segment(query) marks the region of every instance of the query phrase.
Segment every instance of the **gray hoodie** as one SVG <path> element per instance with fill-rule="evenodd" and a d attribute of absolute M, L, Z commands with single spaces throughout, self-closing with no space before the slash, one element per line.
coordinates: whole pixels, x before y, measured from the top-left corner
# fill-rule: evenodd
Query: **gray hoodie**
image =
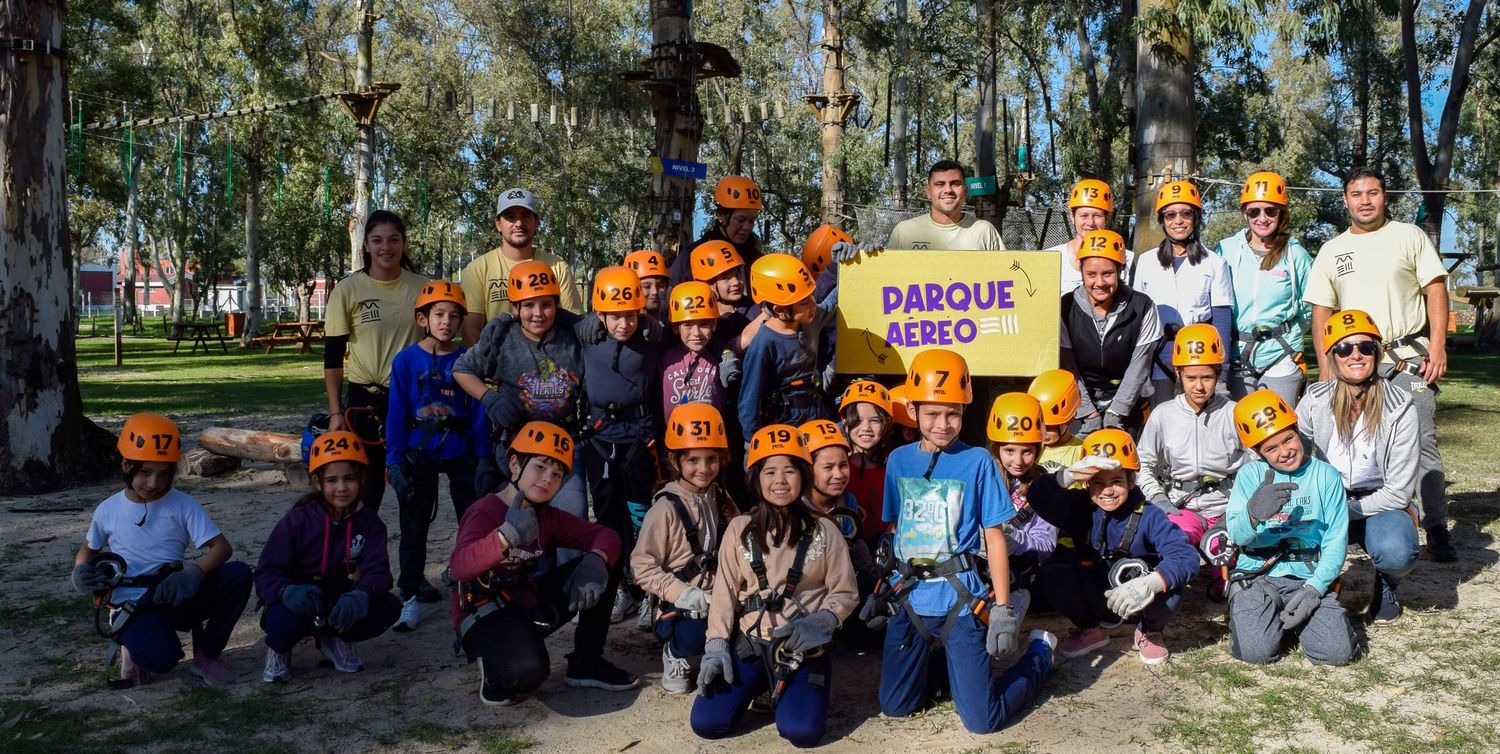
<path fill-rule="evenodd" d="M 1385 511 L 1405 509 L 1411 506 L 1416 483 L 1420 442 L 1418 420 L 1413 398 L 1407 390 L 1386 380 L 1382 421 L 1376 440 L 1378 450 L 1384 465 L 1383 487 L 1359 500 L 1349 499 L 1351 519 L 1365 518 Z M 1331 401 L 1336 383 L 1332 381 L 1312 383 L 1296 408 L 1300 431 L 1311 438 L 1316 457 L 1328 461 L 1326 451 L 1337 430 L 1331 407 Z"/>
<path fill-rule="evenodd" d="M 1177 482 L 1199 482 L 1204 476 L 1224 480 L 1221 490 L 1205 492 L 1190 500 L 1185 507 L 1209 519 L 1224 516 L 1228 492 L 1232 485 L 1228 481 L 1245 462 L 1248 455 L 1240 443 L 1233 423 L 1234 402 L 1216 393 L 1201 413 L 1191 408 L 1183 395 L 1153 409 L 1137 445 L 1142 469 L 1138 483 L 1146 499 L 1153 500 L 1164 494 L 1175 503 L 1184 495 L 1180 492 L 1167 492 L 1160 478 L 1169 478 Z"/>

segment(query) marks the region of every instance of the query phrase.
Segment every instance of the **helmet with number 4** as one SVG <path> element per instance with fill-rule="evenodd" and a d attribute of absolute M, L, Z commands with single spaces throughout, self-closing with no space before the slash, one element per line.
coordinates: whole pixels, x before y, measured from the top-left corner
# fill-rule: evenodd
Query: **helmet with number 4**
<path fill-rule="evenodd" d="M 567 431 L 556 425 L 545 421 L 531 421 L 524 425 L 512 441 L 508 453 L 527 455 L 539 455 L 558 461 L 570 472 L 572 471 L 574 449 L 573 440 Z"/>
<path fill-rule="evenodd" d="M 883 411 L 889 416 L 892 412 L 892 399 L 888 390 L 879 383 L 869 380 L 856 380 L 848 385 L 840 399 L 839 406 L 840 415 L 850 406 L 860 403 L 867 403 L 874 406 Z"/>
<path fill-rule="evenodd" d="M 806 266 L 798 259 L 787 254 L 769 253 L 756 260 L 752 265 L 749 280 L 752 299 L 758 303 L 783 306 L 789 306 L 813 296 L 815 284 Z"/>
<path fill-rule="evenodd" d="M 1081 393 L 1076 377 L 1069 371 L 1062 369 L 1053 369 L 1042 372 L 1035 377 L 1029 387 L 1027 392 L 1038 400 L 1042 407 L 1045 424 L 1054 426 L 1068 424 L 1074 419 L 1081 403 Z"/>
<path fill-rule="evenodd" d="M 1108 213 L 1113 210 L 1113 201 L 1111 188 L 1105 181 L 1090 178 L 1081 180 L 1073 185 L 1067 206 L 1071 210 L 1084 207 L 1098 209 Z"/>
<path fill-rule="evenodd" d="M 1381 341 L 1381 335 L 1378 327 L 1371 316 L 1365 312 L 1354 308 L 1337 312 L 1330 316 L 1325 325 L 1323 344 L 1325 351 L 1329 350 L 1341 340 L 1359 334 L 1369 335 L 1377 341 Z"/>
<path fill-rule="evenodd" d="M 1123 237 L 1117 232 L 1110 230 L 1096 230 L 1088 233 L 1083 237 L 1076 257 L 1081 262 L 1086 259 L 1095 257 L 1109 260 L 1122 267 L 1126 264 L 1125 250 L 1126 246 Z"/>
<path fill-rule="evenodd" d="M 710 404 L 702 403 L 685 403 L 674 408 L 668 418 L 665 444 L 668 450 L 714 449 L 728 450 L 728 438 L 724 419 L 720 411 Z"/>
<path fill-rule="evenodd" d="M 1233 415 L 1235 425 L 1240 441 L 1248 448 L 1253 449 L 1272 436 L 1297 424 L 1297 414 L 1277 393 L 1268 389 L 1261 389 L 1247 395 L 1236 403 Z"/>
<path fill-rule="evenodd" d="M 644 308 L 645 302 L 639 277 L 629 268 L 622 266 L 615 266 L 602 269 L 596 275 L 593 288 L 593 309 L 598 312 L 627 312 L 638 311 Z"/>
<path fill-rule="evenodd" d="M 837 242 L 853 243 L 852 237 L 841 229 L 829 224 L 823 224 L 811 233 L 802 248 L 801 259 L 815 277 L 832 262 L 832 248 Z"/>
<path fill-rule="evenodd" d="M 1288 191 L 1286 182 L 1278 173 L 1267 171 L 1255 172 L 1247 178 L 1242 189 L 1240 200 L 1241 206 L 1256 201 L 1272 203 L 1284 207 L 1288 205 Z"/>
<path fill-rule="evenodd" d="M 914 403 L 929 402 L 960 404 L 970 404 L 973 398 L 971 378 L 966 362 L 958 353 L 944 349 L 929 349 L 919 353 L 913 358 L 906 380 L 906 399 Z"/>
<path fill-rule="evenodd" d="M 743 266 L 743 259 L 733 245 L 726 241 L 706 241 L 693 248 L 690 253 L 690 266 L 693 279 L 705 282 L 709 282 L 728 272 Z"/>
<path fill-rule="evenodd" d="M 634 251 L 626 255 L 622 264 L 635 272 L 639 278 L 656 277 L 671 277 L 664 256 L 658 251 L 647 249 Z"/>
<path fill-rule="evenodd" d="M 987 425 L 987 436 L 990 441 L 997 444 L 1022 443 L 1042 443 L 1044 421 L 1040 402 L 1028 393 L 1012 392 L 999 395 L 992 404 Z"/>
<path fill-rule="evenodd" d="M 1181 328 L 1175 335 L 1172 365 L 1178 367 L 1198 365 L 1207 366 L 1219 366 L 1225 362 L 1225 352 L 1218 331 L 1213 325 L 1205 323 L 1195 323 Z"/>
<path fill-rule="evenodd" d="M 177 425 L 165 416 L 157 413 L 138 413 L 127 418 L 117 442 L 117 448 L 123 459 L 132 461 L 176 463 L 181 457 L 181 433 Z"/>
<path fill-rule="evenodd" d="M 716 300 L 711 286 L 701 281 L 686 281 L 672 288 L 669 297 L 669 317 L 672 324 L 696 321 L 717 320 L 718 314 Z"/>
<path fill-rule="evenodd" d="M 462 290 L 459 285 L 447 280 L 433 280 L 424 285 L 416 301 L 415 310 L 420 311 L 426 307 L 439 302 L 449 302 L 455 304 L 462 310 L 467 310 L 467 304 Z"/>
<path fill-rule="evenodd" d="M 1138 472 L 1141 468 L 1135 442 L 1125 430 L 1112 428 L 1098 430 L 1088 435 L 1084 440 L 1083 448 L 1086 455 L 1103 457 L 1118 461 L 1123 469 Z"/>
<path fill-rule="evenodd" d="M 751 468 L 764 459 L 779 455 L 788 455 L 811 464 L 811 457 L 799 428 L 786 424 L 770 424 L 755 432 L 749 444 L 745 461 L 746 469 Z"/>
<path fill-rule="evenodd" d="M 848 450 L 850 445 L 838 425 L 828 419 L 816 419 L 803 424 L 799 427 L 810 456 L 815 454 L 823 448 L 835 446 Z"/>
<path fill-rule="evenodd" d="M 1203 205 L 1199 190 L 1192 182 L 1185 180 L 1176 180 L 1165 183 L 1159 190 L 1155 202 L 1154 212 L 1158 214 L 1165 208 L 1173 204 L 1185 203 L 1196 208 L 1201 212 Z"/>
<path fill-rule="evenodd" d="M 731 209 L 761 210 L 763 206 L 760 188 L 756 182 L 743 176 L 732 175 L 721 178 L 715 187 L 714 202 L 720 209 Z"/>
<path fill-rule="evenodd" d="M 308 473 L 312 474 L 325 465 L 340 461 L 346 461 L 368 466 L 368 457 L 365 450 L 365 444 L 356 433 L 340 430 L 325 433 L 313 441 L 308 462 Z"/>
<path fill-rule="evenodd" d="M 508 299 L 513 304 L 544 296 L 560 296 L 560 284 L 554 271 L 548 264 L 535 260 L 526 260 L 511 266 L 508 278 Z"/>

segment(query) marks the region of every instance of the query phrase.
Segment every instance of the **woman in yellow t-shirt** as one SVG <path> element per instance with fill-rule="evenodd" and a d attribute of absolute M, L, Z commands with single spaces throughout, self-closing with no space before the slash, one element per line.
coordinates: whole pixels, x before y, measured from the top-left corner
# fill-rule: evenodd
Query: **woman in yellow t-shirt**
<path fill-rule="evenodd" d="M 340 281 L 330 293 L 325 313 L 325 346 L 324 369 L 330 430 L 351 429 L 381 450 L 370 454 L 366 482 L 361 489 L 361 503 L 378 512 L 385 489 L 385 459 L 382 428 L 386 417 L 390 371 L 394 356 L 419 338 L 413 314 L 417 297 L 427 278 L 417 273 L 406 253 L 405 226 L 400 216 L 387 210 L 377 210 L 369 214 L 364 231 L 363 268 Z M 345 427 L 345 409 L 370 409 L 351 413 L 354 427 Z M 346 375 L 348 379 L 347 396 L 343 388 Z"/>

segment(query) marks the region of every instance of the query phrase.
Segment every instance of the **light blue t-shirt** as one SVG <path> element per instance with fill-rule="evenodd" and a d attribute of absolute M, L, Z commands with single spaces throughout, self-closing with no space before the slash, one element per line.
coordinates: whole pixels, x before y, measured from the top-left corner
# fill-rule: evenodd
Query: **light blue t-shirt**
<path fill-rule="evenodd" d="M 930 558 L 941 562 L 959 553 L 984 554 L 983 528 L 997 527 L 1015 516 L 1013 503 L 992 457 L 982 449 L 958 442 L 941 452 L 929 478 L 924 477 L 933 456 L 915 443 L 896 448 L 887 459 L 882 518 L 895 524 L 894 550 L 897 557 L 904 561 L 916 558 Z M 910 594 L 910 604 L 917 614 L 925 616 L 944 616 L 956 601 L 955 589 L 942 577 L 922 581 Z M 969 571 L 958 577 L 973 594 L 982 595 L 983 585 L 978 572 Z"/>
<path fill-rule="evenodd" d="M 1259 326 L 1275 327 L 1291 318 L 1298 322 L 1292 331 L 1283 337 L 1294 351 L 1300 353 L 1311 322 L 1311 306 L 1302 300 L 1312 263 L 1311 257 L 1296 239 L 1290 239 L 1281 259 L 1269 270 L 1260 270 L 1261 260 L 1250 247 L 1245 232 L 1241 231 L 1219 242 L 1214 249 L 1230 267 L 1234 291 L 1234 313 L 1233 326 L 1236 332 L 1247 332 Z M 1263 371 L 1287 355 L 1273 340 L 1256 348 L 1253 368 Z M 1243 356 L 1236 351 L 1235 358 Z"/>
<path fill-rule="evenodd" d="M 1245 549 L 1270 549 L 1285 541 L 1295 548 L 1320 548 L 1316 569 L 1296 560 L 1284 560 L 1275 564 L 1266 575 L 1301 578 L 1324 594 L 1341 572 L 1347 551 L 1348 509 L 1341 475 L 1331 464 L 1310 457 L 1297 471 L 1290 474 L 1275 471 L 1271 483 L 1293 482 L 1299 486 L 1286 505 L 1268 520 L 1252 528 L 1248 515 L 1248 500 L 1264 482 L 1266 473 L 1271 468 L 1264 460 L 1257 458 L 1249 461 L 1239 470 L 1227 504 L 1226 527 L 1231 538 Z M 1248 553 L 1241 552 L 1236 567 L 1253 571 L 1261 567 L 1264 560 Z"/>

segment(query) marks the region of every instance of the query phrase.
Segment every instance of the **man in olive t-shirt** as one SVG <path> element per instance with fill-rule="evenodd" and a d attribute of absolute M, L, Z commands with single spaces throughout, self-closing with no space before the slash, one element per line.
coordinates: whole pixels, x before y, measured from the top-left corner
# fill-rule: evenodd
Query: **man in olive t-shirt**
<path fill-rule="evenodd" d="M 539 228 L 539 218 L 534 193 L 524 188 L 511 188 L 502 192 L 497 203 L 495 226 L 501 237 L 501 245 L 472 261 L 462 272 L 461 285 L 469 310 L 462 324 L 463 341 L 468 344 L 476 343 L 485 324 L 494 317 L 512 311 L 508 298 L 507 279 L 511 267 L 517 263 L 534 259 L 549 265 L 557 276 L 561 290 L 560 307 L 576 313 L 583 313 L 583 301 L 570 267 L 561 258 L 535 248 L 531 243 Z"/>
<path fill-rule="evenodd" d="M 906 249 L 951 251 L 972 250 L 989 251 L 1006 249 L 999 233 L 991 223 L 963 213 L 963 205 L 967 195 L 964 167 L 955 161 L 944 160 L 936 163 L 929 169 L 927 192 L 932 207 L 929 213 L 903 221 L 895 226 L 884 248 L 890 250 L 902 250 Z"/>

